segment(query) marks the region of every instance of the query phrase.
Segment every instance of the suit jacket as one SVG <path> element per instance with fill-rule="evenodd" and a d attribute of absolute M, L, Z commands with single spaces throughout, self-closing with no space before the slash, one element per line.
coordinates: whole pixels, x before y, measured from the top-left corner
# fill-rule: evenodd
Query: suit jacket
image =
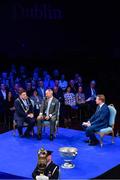
<path fill-rule="evenodd" d="M 6 89 L 6 99 L 5 101 L 2 93 L 0 89 L 0 112 L 5 112 L 8 108 L 8 91 Z"/>
<path fill-rule="evenodd" d="M 58 112 L 59 104 L 59 102 L 54 96 L 51 102 L 49 110 L 49 114 L 53 115 L 52 116 L 51 119 L 56 120 Z M 45 113 L 47 109 L 48 103 L 47 99 L 46 99 L 44 100 L 43 101 L 40 109 L 40 113 L 42 113 L 43 115 L 47 115 Z"/>
<path fill-rule="evenodd" d="M 63 92 L 61 88 L 59 88 L 57 93 L 55 93 L 53 92 L 54 97 L 59 100 L 60 103 L 64 103 L 64 99 Z"/>
<path fill-rule="evenodd" d="M 108 127 L 109 123 L 109 120 L 110 114 L 108 106 L 105 104 L 103 104 L 101 108 L 98 110 L 98 107 L 95 113 L 89 120 L 91 124 L 92 125 L 96 128 L 93 130 L 97 131 L 101 130 L 100 129 Z"/>
<path fill-rule="evenodd" d="M 44 98 L 45 94 L 45 89 L 43 87 L 44 94 L 44 96 L 40 87 L 37 88 L 38 93 L 42 100 Z"/>
<path fill-rule="evenodd" d="M 89 88 L 87 88 L 85 95 L 86 99 L 90 97 L 92 97 L 91 90 L 90 86 Z M 96 89 L 94 89 L 96 93 L 97 96 L 97 92 Z M 94 99 L 95 99 L 95 98 L 94 97 Z"/>
<path fill-rule="evenodd" d="M 49 177 L 49 179 L 52 179 L 57 180 L 59 176 L 59 167 L 52 162 L 46 167 L 46 168 L 44 172 L 44 175 Z M 40 175 L 39 165 L 37 165 L 32 174 L 33 179 L 36 179 L 36 176 L 39 175 Z"/>
<path fill-rule="evenodd" d="M 34 108 L 30 99 L 29 97 L 28 100 L 28 104 L 29 108 L 27 112 L 26 113 L 24 104 L 20 98 L 17 98 L 15 101 L 14 105 L 15 107 L 14 120 L 16 120 L 18 125 L 18 126 L 22 126 L 24 122 L 25 118 L 27 118 L 27 115 L 30 113 L 34 113 Z"/>

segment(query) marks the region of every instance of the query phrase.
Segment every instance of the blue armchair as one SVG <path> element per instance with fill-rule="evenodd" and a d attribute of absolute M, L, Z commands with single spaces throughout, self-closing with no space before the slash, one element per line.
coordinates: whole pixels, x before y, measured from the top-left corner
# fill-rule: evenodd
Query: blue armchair
<path fill-rule="evenodd" d="M 101 129 L 99 132 L 96 133 L 100 135 L 100 144 L 102 148 L 103 144 L 103 138 L 105 135 L 112 134 L 112 143 L 114 143 L 114 127 L 116 114 L 117 112 L 113 104 L 112 104 L 108 105 L 108 106 L 110 113 L 109 124 L 110 125 L 106 128 Z"/>

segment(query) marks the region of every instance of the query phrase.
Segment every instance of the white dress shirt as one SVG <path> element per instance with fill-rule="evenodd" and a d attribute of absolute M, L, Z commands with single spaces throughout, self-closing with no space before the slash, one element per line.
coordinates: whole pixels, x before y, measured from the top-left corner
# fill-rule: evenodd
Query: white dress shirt
<path fill-rule="evenodd" d="M 49 97 L 48 104 L 46 111 L 46 115 L 49 116 L 49 111 L 50 107 L 53 97 L 51 97 L 50 99 Z"/>
<path fill-rule="evenodd" d="M 1 92 L 3 96 L 4 100 L 6 100 L 6 91 L 1 90 Z"/>

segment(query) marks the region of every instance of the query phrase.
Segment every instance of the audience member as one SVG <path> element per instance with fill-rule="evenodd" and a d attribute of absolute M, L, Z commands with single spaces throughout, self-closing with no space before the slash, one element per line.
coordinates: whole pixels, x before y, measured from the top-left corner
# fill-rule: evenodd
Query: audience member
<path fill-rule="evenodd" d="M 68 83 L 65 79 L 65 75 L 63 74 L 62 73 L 61 78 L 59 81 L 59 87 L 64 91 L 65 91 L 68 85 Z"/>
<path fill-rule="evenodd" d="M 4 126 L 6 126 L 8 123 L 8 90 L 7 90 L 5 85 L 3 82 L 0 86 L 0 120 L 3 121 Z"/>
<path fill-rule="evenodd" d="M 96 104 L 95 101 L 97 92 L 96 91 L 96 87 L 95 89 L 96 85 L 96 84 L 95 80 L 93 80 L 90 82 L 90 86 L 87 88 L 86 93 L 86 103 L 88 104 L 90 116 L 93 114 L 94 114 L 96 108 Z"/>
<path fill-rule="evenodd" d="M 64 123 L 65 127 L 71 127 L 71 123 L 72 117 L 71 115 L 72 107 L 76 105 L 76 103 L 75 94 L 71 92 L 71 87 L 67 87 L 66 92 L 64 95 L 64 105 L 65 103 L 64 110 Z"/>
<path fill-rule="evenodd" d="M 40 112 L 40 108 L 42 103 L 42 99 L 38 94 L 37 90 L 35 90 L 37 89 L 33 90 L 33 95 L 32 93 L 31 99 L 33 100 L 34 104 L 34 115 L 36 119 L 37 117 L 38 116 Z"/>
<path fill-rule="evenodd" d="M 45 92 L 44 83 L 41 79 L 39 82 L 38 80 L 38 85 L 37 89 L 38 93 L 42 100 L 43 98 L 44 100 L 45 94 Z"/>

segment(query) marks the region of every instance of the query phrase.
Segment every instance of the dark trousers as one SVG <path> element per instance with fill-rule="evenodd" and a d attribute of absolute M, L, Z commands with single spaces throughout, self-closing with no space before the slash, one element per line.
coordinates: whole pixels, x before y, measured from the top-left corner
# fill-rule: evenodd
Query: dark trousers
<path fill-rule="evenodd" d="M 27 128 L 24 134 L 26 135 L 30 135 L 30 133 L 32 130 L 35 124 L 35 119 L 33 118 L 28 117 L 23 121 L 26 122 L 28 124 Z M 18 126 L 18 129 L 19 135 L 23 135 L 23 130 L 22 132 L 23 126 Z"/>
<path fill-rule="evenodd" d="M 49 120 L 50 126 L 50 135 L 54 135 L 55 129 L 56 120 L 51 119 Z M 37 135 L 42 134 L 42 128 L 44 121 L 47 121 L 45 120 L 37 120 L 38 133 L 39 134 Z"/>
<path fill-rule="evenodd" d="M 77 105 L 78 107 L 78 117 L 80 121 L 80 122 L 84 122 L 88 120 L 89 116 L 88 104 L 86 103 L 82 103 Z"/>
<path fill-rule="evenodd" d="M 95 135 L 95 126 L 93 125 L 86 128 L 86 136 L 90 138 L 90 140 L 94 142 L 98 141 Z"/>

